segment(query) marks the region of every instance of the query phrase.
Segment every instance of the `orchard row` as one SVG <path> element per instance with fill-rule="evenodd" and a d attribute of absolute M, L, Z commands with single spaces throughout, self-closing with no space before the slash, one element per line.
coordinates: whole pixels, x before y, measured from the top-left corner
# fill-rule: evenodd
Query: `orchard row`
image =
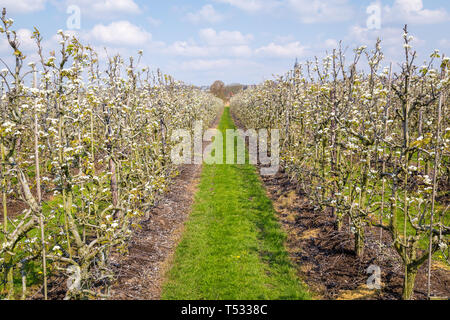
<path fill-rule="evenodd" d="M 67 298 L 103 297 L 108 290 L 93 290 L 94 287 L 106 288 L 114 279 L 110 258 L 111 254 L 124 251 L 134 223 L 152 207 L 159 196 L 166 191 L 177 170 L 170 157 L 173 144 L 170 138 L 173 130 L 192 129 L 196 121 L 202 121 L 206 126 L 213 121 L 222 105 L 222 101 L 193 87 L 175 81 L 169 76 L 139 66 L 142 52 L 135 58 L 123 59 L 118 55 L 108 56 L 106 62 L 100 61 L 98 53 L 60 31 L 60 51 L 45 57 L 42 47 L 42 37 L 36 29 L 33 36 L 39 61 L 29 63 L 20 49 L 17 35 L 12 29 L 13 21 L 2 15 L 1 35 L 8 40 L 14 62 L 1 71 L 0 129 L 1 157 L 2 229 L 0 235 L 0 297 L 13 298 L 28 297 L 29 293 L 40 292 L 46 298 L 50 280 L 67 278 L 67 285 L 63 285 Z"/>
<path fill-rule="evenodd" d="M 404 48 L 404 60 L 395 73 L 395 67 L 385 61 L 379 40 L 373 49 L 362 47 L 355 50 L 351 60 L 347 60 L 341 46 L 321 61 L 317 59 L 298 66 L 284 76 L 243 92 L 231 100 L 232 111 L 247 128 L 277 128 L 281 130 L 281 162 L 286 171 L 310 197 L 317 208 L 334 215 L 337 230 L 342 230 L 345 222 L 354 240 L 354 251 L 359 257 L 364 254 L 367 230 L 379 229 L 381 247 L 387 244 L 381 240 L 386 232 L 405 267 L 403 299 L 411 299 L 418 270 L 425 262 L 431 267 L 433 258 L 448 259 L 448 251 L 450 228 L 450 110 L 447 100 L 450 84 L 450 60 L 435 51 L 423 66 L 416 66 L 417 57 L 410 44 L 412 38 L 405 27 L 403 36 Z"/>

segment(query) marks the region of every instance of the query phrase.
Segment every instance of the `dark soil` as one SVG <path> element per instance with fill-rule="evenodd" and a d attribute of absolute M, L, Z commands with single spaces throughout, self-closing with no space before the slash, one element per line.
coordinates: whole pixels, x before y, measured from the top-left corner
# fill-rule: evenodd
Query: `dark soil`
<path fill-rule="evenodd" d="M 112 288 L 111 293 L 113 299 L 128 300 L 154 300 L 159 299 L 164 276 L 169 266 L 177 245 L 181 238 L 185 221 L 189 215 L 195 192 L 195 187 L 198 182 L 202 166 L 196 165 L 188 165 L 181 168 L 181 174 L 174 180 L 170 193 L 150 212 L 150 218 L 140 223 L 141 229 L 136 229 L 132 238 L 129 249 L 129 254 L 125 257 L 116 257 L 117 274 L 118 280 L 116 285 Z"/>
<path fill-rule="evenodd" d="M 295 180 L 290 179 L 286 173 L 281 171 L 277 175 L 261 178 L 278 214 L 279 221 L 287 235 L 286 247 L 301 279 L 305 282 L 319 299 L 330 300 L 340 299 L 345 300 L 396 300 L 401 299 L 404 271 L 400 258 L 392 246 L 392 239 L 385 231 L 380 245 L 380 230 L 373 228 L 366 228 L 366 244 L 364 256 L 359 259 L 354 253 L 354 237 L 350 234 L 349 223 L 345 221 L 342 233 L 335 230 L 335 219 L 330 212 L 317 210 Z M 442 262 L 434 262 L 432 270 L 432 296 L 439 298 L 450 299 L 450 266 Z M 417 275 L 414 299 L 419 300 L 427 299 L 427 267 L 425 262 Z M 367 270 L 372 264 L 381 268 L 382 290 L 368 290 L 367 281 L 371 274 L 367 274 Z M 236 117 L 232 117 L 238 128 L 245 129 Z"/>
<path fill-rule="evenodd" d="M 364 256 L 360 259 L 353 253 L 353 236 L 349 234 L 348 225 L 344 225 L 343 231 L 338 233 L 335 229 L 335 221 L 330 212 L 315 210 L 311 203 L 294 182 L 289 179 L 287 174 L 280 172 L 275 176 L 262 178 L 268 193 L 274 203 L 279 215 L 279 219 L 288 236 L 287 247 L 293 261 L 297 266 L 300 276 L 321 299 L 379 299 L 384 300 L 401 299 L 403 277 L 404 271 L 399 256 L 391 246 L 392 241 L 386 232 L 383 236 L 382 246 L 380 249 L 380 235 L 378 229 L 366 229 L 367 242 Z M 450 299 L 450 269 L 442 263 L 437 263 L 433 266 L 432 277 L 432 296 Z M 370 275 L 366 272 L 370 265 L 380 266 L 382 275 L 382 290 L 367 290 L 366 283 Z M 425 265 L 420 270 L 417 278 L 414 299 L 419 300 L 426 299 L 427 287 L 427 269 Z"/>
<path fill-rule="evenodd" d="M 6 202 L 7 206 L 8 220 L 13 219 L 22 214 L 26 209 L 30 208 L 24 200 L 13 197 L 8 196 Z M 53 197 L 53 192 L 47 192 L 43 189 L 42 200 L 45 201 L 50 201 Z M 3 223 L 4 218 L 3 211 L 3 203 L 1 193 L 0 195 L 0 206 L 1 210 L 0 219 L 0 223 Z M 35 187 L 31 191 L 34 197 L 37 199 L 37 192 Z"/>
<path fill-rule="evenodd" d="M 111 289 L 111 298 L 117 300 L 160 300 L 161 291 L 165 276 L 171 265 L 176 248 L 182 237 L 185 223 L 189 217 L 200 178 L 202 165 L 185 165 L 180 168 L 180 175 L 176 177 L 172 183 L 171 189 L 149 213 L 149 219 L 140 223 L 141 229 L 136 229 L 132 237 L 128 256 L 116 256 L 114 263 L 118 281 Z M 217 126 L 222 114 L 220 113 L 211 127 Z"/>

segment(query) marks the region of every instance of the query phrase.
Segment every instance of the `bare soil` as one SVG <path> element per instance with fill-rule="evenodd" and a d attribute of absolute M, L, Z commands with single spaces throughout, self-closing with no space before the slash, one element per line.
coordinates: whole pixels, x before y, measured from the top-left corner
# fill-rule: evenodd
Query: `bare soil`
<path fill-rule="evenodd" d="M 202 169 L 202 165 L 184 165 L 180 167 L 180 175 L 173 180 L 171 189 L 149 213 L 149 219 L 140 223 L 141 229 L 136 229 L 132 237 L 129 248 L 129 253 L 126 257 L 116 255 L 114 263 L 116 267 L 117 283 L 110 289 L 111 298 L 115 300 L 159 300 L 167 271 L 171 267 L 176 249 L 182 237 L 185 223 L 189 217 L 199 182 Z M 222 114 L 221 112 L 212 125 L 213 128 L 217 127 Z"/>
<path fill-rule="evenodd" d="M 331 212 L 316 210 L 297 183 L 289 178 L 285 172 L 280 172 L 275 176 L 261 178 L 268 195 L 272 199 L 280 222 L 287 235 L 286 247 L 299 276 L 310 288 L 317 299 L 336 300 L 393 300 L 401 298 L 403 275 L 403 269 L 397 253 L 391 247 L 392 241 L 386 232 L 380 249 L 379 230 L 372 228 L 366 230 L 367 241 L 364 256 L 360 259 L 353 254 L 353 236 L 349 235 L 348 224 L 344 224 L 343 232 L 336 232 Z M 190 214 L 201 172 L 201 166 L 187 165 L 180 168 L 181 175 L 174 179 L 172 188 L 149 213 L 149 219 L 140 222 L 141 229 L 136 229 L 130 243 L 128 256 L 114 256 L 114 263 L 118 280 L 110 291 L 112 299 L 156 300 L 160 298 L 166 272 L 170 267 L 176 248 L 182 237 L 184 225 Z M 432 276 L 432 292 L 434 296 L 448 299 L 450 295 L 450 270 L 447 264 L 440 262 L 434 262 Z M 382 290 L 369 290 L 366 285 L 369 275 L 366 271 L 370 265 L 380 266 L 382 275 Z M 419 300 L 426 299 L 427 267 L 423 265 L 417 277 L 414 299 Z M 49 287 L 49 297 L 63 299 L 65 282 L 60 278 L 56 278 L 60 281 L 51 281 Z M 218 126 L 219 116 L 213 126 Z M 242 128 L 235 119 L 236 127 Z"/>
<path fill-rule="evenodd" d="M 404 270 L 398 255 L 391 246 L 392 241 L 387 233 L 383 235 L 382 247 L 380 247 L 380 235 L 378 229 L 370 228 L 366 230 L 367 241 L 364 256 L 360 259 L 353 253 L 353 246 L 354 240 L 348 229 L 348 224 L 344 225 L 343 232 L 335 231 L 335 221 L 330 212 L 317 211 L 306 196 L 294 181 L 290 180 L 286 173 L 280 172 L 274 177 L 261 177 L 278 214 L 279 220 L 287 234 L 288 238 L 286 245 L 291 258 L 298 270 L 299 275 L 309 286 L 319 299 L 342 300 L 390 300 L 401 299 L 402 286 Z M 432 273 L 432 296 L 450 299 L 450 269 L 444 262 L 434 262 Z M 372 264 L 381 267 L 382 285 L 382 290 L 369 290 L 366 284 L 370 275 L 366 271 Z M 427 269 L 425 265 L 420 270 L 417 278 L 414 299 L 419 300 L 426 299 L 427 287 Z"/>
<path fill-rule="evenodd" d="M 13 219 L 22 214 L 23 214 L 26 209 L 29 209 L 29 207 L 25 201 L 21 199 L 14 197 L 7 197 L 6 201 L 7 207 L 8 220 Z M 42 198 L 44 202 L 49 201 L 53 198 L 53 193 L 43 190 Z M 0 219 L 0 223 L 3 223 L 4 219 L 3 210 L 3 204 L 2 197 L 0 194 L 0 206 L 1 210 Z M 31 191 L 34 197 L 37 198 L 37 192 L 35 186 Z"/>
<path fill-rule="evenodd" d="M 112 300 L 156 300 L 160 297 L 164 276 L 170 265 L 176 248 L 183 233 L 184 224 L 189 216 L 201 171 L 201 165 L 184 165 L 177 169 L 181 172 L 171 183 L 170 191 L 159 199 L 156 205 L 147 213 L 148 218 L 138 223 L 131 237 L 128 249 L 128 254 L 124 256 L 116 252 L 112 254 L 111 263 L 117 280 L 110 289 L 109 293 Z M 65 277 L 62 273 L 55 273 L 50 277 L 48 287 L 48 297 L 52 300 L 61 300 L 65 297 L 67 288 Z M 31 299 L 43 299 L 41 287 Z M 97 291 L 104 291 L 99 287 Z"/>
<path fill-rule="evenodd" d="M 350 233 L 348 222 L 344 222 L 343 232 L 335 231 L 335 219 L 330 212 L 317 211 L 297 182 L 289 178 L 285 172 L 281 171 L 277 175 L 268 177 L 260 177 L 262 181 L 278 215 L 278 219 L 287 235 L 286 247 L 292 261 L 297 268 L 299 277 L 308 285 L 317 299 L 330 300 L 396 300 L 401 299 L 404 272 L 400 258 L 392 247 L 392 238 L 384 231 L 381 248 L 379 230 L 374 228 L 366 228 L 366 244 L 364 256 L 360 259 L 353 253 L 354 237 Z M 433 296 L 440 299 L 450 299 L 450 266 L 443 262 L 433 262 L 431 284 Z M 427 300 L 427 267 L 425 263 L 419 271 L 416 281 L 414 300 Z M 366 270 L 373 265 L 380 267 L 382 280 L 381 290 L 368 290 L 367 281 L 370 275 Z M 233 115 L 233 120 L 238 128 L 245 129 L 239 121 Z"/>
<path fill-rule="evenodd" d="M 125 257 L 118 257 L 116 264 L 118 281 L 111 291 L 112 298 L 123 300 L 156 300 L 160 298 L 161 290 L 165 274 L 169 267 L 175 251 L 183 233 L 184 224 L 188 218 L 201 171 L 201 165 L 187 165 L 182 167 L 180 175 L 176 178 L 170 191 L 150 213 L 150 218 L 140 223 L 141 229 L 136 229 L 131 241 L 129 249 L 129 255 Z"/>

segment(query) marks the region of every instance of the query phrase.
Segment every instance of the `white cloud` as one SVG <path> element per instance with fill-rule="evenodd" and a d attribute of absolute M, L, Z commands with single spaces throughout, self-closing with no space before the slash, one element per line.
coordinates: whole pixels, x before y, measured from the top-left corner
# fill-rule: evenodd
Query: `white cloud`
<path fill-rule="evenodd" d="M 292 35 L 283 35 L 281 36 L 277 36 L 274 38 L 274 42 L 281 43 L 287 43 L 295 41 L 295 37 Z"/>
<path fill-rule="evenodd" d="M 217 46 L 200 46 L 194 43 L 183 41 L 177 41 L 165 49 L 164 51 L 169 54 L 174 55 L 188 57 L 232 57 L 249 57 L 253 54 L 253 50 L 249 46 L 245 45 L 229 46 L 225 51 L 223 47 Z"/>
<path fill-rule="evenodd" d="M 108 44 L 119 45 L 134 46 L 139 45 L 141 46 L 152 39 L 152 35 L 143 29 L 133 24 L 128 21 L 117 21 L 107 25 L 99 24 L 95 25 L 93 29 L 88 33 L 87 37 L 89 40 L 93 40 Z"/>
<path fill-rule="evenodd" d="M 449 15 L 445 9 L 431 10 L 425 9 L 422 0 L 395 0 L 395 1 L 392 7 L 388 6 L 384 6 L 384 12 L 383 19 L 390 21 L 397 21 L 399 20 L 406 23 L 425 24 L 433 24 L 443 22 L 449 20 Z"/>
<path fill-rule="evenodd" d="M 246 44 L 253 39 L 253 35 L 249 34 L 245 35 L 238 31 L 222 31 L 218 32 L 211 28 L 206 29 L 202 29 L 199 33 L 201 38 L 205 41 L 210 45 L 217 46 L 238 45 L 242 45 Z"/>
<path fill-rule="evenodd" d="M 140 13 L 140 10 L 137 4 L 132 0 L 96 0 L 98 1 L 93 1 L 92 8 L 96 11 L 119 12 L 136 13 Z"/>
<path fill-rule="evenodd" d="M 185 41 L 177 41 L 171 45 L 166 49 L 167 53 L 168 53 L 181 56 L 200 57 L 205 57 L 215 53 L 215 48 L 212 48 L 199 46 L 194 43 L 189 43 Z"/>
<path fill-rule="evenodd" d="M 229 73 L 229 70 L 241 70 L 250 68 L 261 67 L 261 66 L 253 61 L 242 59 L 228 59 L 196 59 L 182 62 L 181 65 L 176 66 L 179 68 L 186 71 L 203 71 L 201 72 L 213 71 L 215 76 L 223 72 Z"/>
<path fill-rule="evenodd" d="M 221 21 L 225 18 L 224 17 L 216 11 L 212 5 L 208 4 L 207 4 L 200 9 L 200 11 L 193 13 L 191 12 L 186 15 L 186 19 L 191 22 L 194 23 L 208 22 L 209 23 L 216 23 Z"/>
<path fill-rule="evenodd" d="M 439 45 L 444 48 L 450 48 L 450 40 L 448 39 L 442 39 L 439 41 Z"/>
<path fill-rule="evenodd" d="M 250 34 L 245 35 L 238 31 L 223 31 L 217 32 L 213 28 L 199 30 L 200 44 L 193 40 L 187 41 L 177 41 L 164 49 L 164 52 L 168 54 L 189 57 L 241 57 L 239 58 L 249 57 L 253 54 L 253 50 L 248 46 L 248 42 L 252 40 L 253 36 Z"/>
<path fill-rule="evenodd" d="M 8 13 L 27 13 L 39 11 L 44 9 L 46 4 L 47 0 L 2 0 L 0 6 L 0 10 L 4 8 L 6 8 Z"/>
<path fill-rule="evenodd" d="M 152 25 L 153 27 L 157 27 L 161 25 L 162 21 L 158 19 L 152 17 L 148 17 L 147 20 L 151 26 Z"/>
<path fill-rule="evenodd" d="M 94 15 L 98 17 L 98 14 L 102 16 L 107 15 L 114 13 L 121 14 L 125 13 L 130 14 L 137 14 L 141 13 L 141 10 L 134 0 L 76 0 L 66 0 L 66 6 L 71 5 L 76 5 L 80 7 L 82 15 L 85 13 L 92 16 Z"/>
<path fill-rule="evenodd" d="M 7 38 L 0 38 L 0 52 L 7 52 L 9 48 L 10 48 L 8 43 L 6 39 Z"/>
<path fill-rule="evenodd" d="M 316 23 L 337 22 L 348 21 L 354 17 L 354 10 L 348 0 L 288 0 L 289 5 L 299 14 L 300 21 L 304 23 Z"/>
<path fill-rule="evenodd" d="M 403 44 L 403 32 L 402 28 L 393 28 L 389 27 L 383 28 L 379 30 L 369 30 L 368 28 L 357 26 L 353 26 L 350 28 L 350 32 L 347 38 L 352 41 L 356 41 L 359 43 L 356 45 L 369 45 L 367 46 L 375 45 L 376 40 L 380 38 L 382 42 L 382 46 L 396 46 L 402 48 Z M 423 41 L 417 37 L 414 37 L 412 44 L 417 46 L 423 44 Z M 403 53 L 403 50 L 400 52 Z"/>
<path fill-rule="evenodd" d="M 198 71 L 213 70 L 220 69 L 228 67 L 231 67 L 233 64 L 232 60 L 228 59 L 207 60 L 201 59 L 195 59 L 197 60 L 186 61 L 181 64 L 181 69 L 185 70 Z"/>
<path fill-rule="evenodd" d="M 339 42 L 335 39 L 326 39 L 324 43 L 324 47 L 327 49 L 337 49 L 339 46 Z"/>
<path fill-rule="evenodd" d="M 242 45 L 238 46 L 233 46 L 228 48 L 227 51 L 230 55 L 238 57 L 248 57 L 252 56 L 253 52 L 253 51 L 249 46 L 245 45 Z"/>
<path fill-rule="evenodd" d="M 402 9 L 402 11 L 409 12 L 415 12 L 419 11 L 423 9 L 423 5 L 422 0 L 396 0 L 394 4 L 394 6 L 398 7 Z"/>
<path fill-rule="evenodd" d="M 265 10 L 269 10 L 280 5 L 281 3 L 282 2 L 271 0 L 214 0 L 217 2 L 228 4 L 235 7 L 248 12 L 255 12 Z"/>
<path fill-rule="evenodd" d="M 268 45 L 260 48 L 256 50 L 256 53 L 263 56 L 275 57 L 284 58 L 291 58 L 300 57 L 304 55 L 308 47 L 303 46 L 298 42 L 293 42 L 285 44 L 276 44 L 272 42 Z"/>
<path fill-rule="evenodd" d="M 374 47 L 378 38 L 382 40 L 381 45 L 383 53 L 386 57 L 385 61 L 403 61 L 404 57 L 403 40 L 403 32 L 402 28 L 394 28 L 388 27 L 377 30 L 370 30 L 364 27 L 356 26 L 352 26 L 346 40 L 356 48 L 357 46 L 366 45 L 370 49 Z M 413 49 L 424 46 L 425 41 L 414 35 L 412 42 Z"/>
<path fill-rule="evenodd" d="M 20 44 L 20 49 L 23 51 L 31 51 L 36 49 L 37 48 L 34 40 L 30 38 L 33 36 L 31 35 L 33 35 L 31 30 L 27 29 L 20 29 L 18 30 L 17 31 L 17 36 L 19 40 Z"/>

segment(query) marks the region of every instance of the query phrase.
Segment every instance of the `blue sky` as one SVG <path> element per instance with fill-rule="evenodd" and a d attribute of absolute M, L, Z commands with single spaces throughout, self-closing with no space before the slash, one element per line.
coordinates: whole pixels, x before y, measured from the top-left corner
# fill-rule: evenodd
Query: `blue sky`
<path fill-rule="evenodd" d="M 340 40 L 349 48 L 347 56 L 351 56 L 351 49 L 361 45 L 374 46 L 377 37 L 381 38 L 386 57 L 385 64 L 400 62 L 402 55 L 402 27 L 406 22 L 415 38 L 414 47 L 418 51 L 420 64 L 435 49 L 450 53 L 450 2 L 446 0 L 287 0 L 163 0 L 0 0 L 0 7 L 6 7 L 22 40 L 22 50 L 28 53 L 28 61 L 36 60 L 33 44 L 29 38 L 32 28 L 37 27 L 45 38 L 45 49 L 47 53 L 58 46 L 57 29 L 70 30 L 67 22 L 71 15 L 67 13 L 68 6 L 75 5 L 80 9 L 80 29 L 73 27 L 71 31 L 79 37 L 82 42 L 94 46 L 103 54 L 105 48 L 111 53 L 119 52 L 125 56 L 135 55 L 141 48 L 144 52 L 143 65 L 147 65 L 154 69 L 159 68 L 179 80 L 198 85 L 208 85 L 218 78 L 226 82 L 257 83 L 288 71 L 293 65 L 297 57 L 300 62 L 317 56 L 322 58 L 328 50 L 332 50 Z M 7 57 L 9 53 L 5 41 L 0 39 L 0 57 Z M 380 9 L 367 13 L 367 8 L 374 4 Z M 367 23 L 379 20 L 380 24 Z"/>

